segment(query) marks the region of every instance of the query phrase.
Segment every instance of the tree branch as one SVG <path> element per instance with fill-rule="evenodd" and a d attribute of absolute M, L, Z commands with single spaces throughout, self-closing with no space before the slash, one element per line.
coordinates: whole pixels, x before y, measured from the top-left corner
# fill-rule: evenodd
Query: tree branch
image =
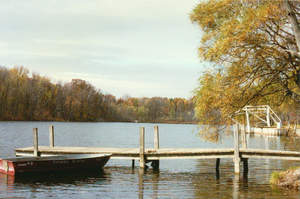
<path fill-rule="evenodd" d="M 292 2 L 289 0 L 285 0 L 284 2 L 286 6 L 288 13 L 289 18 L 292 26 L 293 28 L 294 34 L 296 41 L 297 46 L 298 48 L 298 52 L 300 49 L 300 28 L 295 11 L 294 10 L 292 7 Z"/>

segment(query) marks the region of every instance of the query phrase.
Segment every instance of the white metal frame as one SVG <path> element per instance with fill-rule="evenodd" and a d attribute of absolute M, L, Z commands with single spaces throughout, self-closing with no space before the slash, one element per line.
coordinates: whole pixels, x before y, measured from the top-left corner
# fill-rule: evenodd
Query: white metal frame
<path fill-rule="evenodd" d="M 241 110 L 245 111 L 246 123 L 246 131 L 249 132 L 250 132 L 250 114 L 252 115 L 261 121 L 266 124 L 267 127 L 271 127 L 271 121 L 272 121 L 276 124 L 276 128 L 281 128 L 281 120 L 275 112 L 271 109 L 269 105 L 265 105 L 253 106 L 247 105 L 249 106 L 246 106 Z M 263 117 L 261 116 L 262 114 L 263 116 Z"/>

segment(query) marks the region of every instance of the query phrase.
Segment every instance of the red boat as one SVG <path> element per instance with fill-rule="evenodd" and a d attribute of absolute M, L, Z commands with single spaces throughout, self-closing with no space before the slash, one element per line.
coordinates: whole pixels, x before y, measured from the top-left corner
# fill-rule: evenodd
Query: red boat
<path fill-rule="evenodd" d="M 107 162 L 110 158 L 111 155 L 105 154 L 83 154 L 81 155 L 69 155 L 59 156 L 37 157 L 20 157 L 4 159 L 0 159 L 0 172 L 10 175 L 14 175 L 32 173 L 40 173 L 68 171 L 89 171 L 100 170 Z"/>

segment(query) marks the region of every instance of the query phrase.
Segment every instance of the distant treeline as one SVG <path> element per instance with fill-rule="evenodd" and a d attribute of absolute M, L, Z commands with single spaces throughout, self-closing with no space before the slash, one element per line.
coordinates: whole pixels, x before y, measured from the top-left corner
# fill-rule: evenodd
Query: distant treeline
<path fill-rule="evenodd" d="M 160 122 L 184 122 L 188 123 L 195 122 L 194 117 L 194 107 L 192 99 L 189 100 L 181 98 L 163 98 L 159 97 L 147 98 L 139 98 L 125 97 L 118 99 L 112 95 L 106 95 L 84 80 L 74 78 L 71 82 L 63 84 L 59 83 L 55 84 L 51 82 L 48 78 L 35 74 L 29 75 L 29 71 L 23 67 L 19 67 L 11 69 L 4 67 L 0 67 L 0 120 L 6 120 L 21 121 L 25 120 L 32 121 L 117 121 Z"/>

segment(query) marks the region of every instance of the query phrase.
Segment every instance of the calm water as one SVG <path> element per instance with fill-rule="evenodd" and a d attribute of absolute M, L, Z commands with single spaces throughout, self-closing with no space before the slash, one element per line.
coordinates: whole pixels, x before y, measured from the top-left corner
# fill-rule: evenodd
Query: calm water
<path fill-rule="evenodd" d="M 137 161 L 135 169 L 131 169 L 131 160 L 110 160 L 103 172 L 92 174 L 68 174 L 56 176 L 51 175 L 15 178 L 0 174 L 0 198 L 167 198 L 176 198 L 180 199 L 189 198 L 300 198 L 300 194 L 293 191 L 281 190 L 270 186 L 269 181 L 272 171 L 281 170 L 300 164 L 292 161 L 264 160 L 249 160 L 249 171 L 248 178 L 233 175 L 233 161 L 221 159 L 220 176 L 216 178 L 215 167 L 215 160 L 164 160 L 160 162 L 160 171 L 156 172 L 151 169 L 147 169 L 144 173 L 139 170 Z M 39 145 L 49 145 L 48 128 L 52 123 L 55 127 L 55 145 L 65 146 L 138 147 L 138 139 L 139 127 L 144 126 L 146 130 L 146 147 L 153 147 L 153 124 L 115 123 L 90 123 L 38 122 L 0 122 L 0 152 L 2 157 L 9 157 L 14 156 L 14 147 L 32 146 L 32 128 L 39 127 Z M 222 134 L 222 138 L 216 142 L 205 141 L 197 135 L 197 125 L 190 125 L 159 124 L 160 132 L 160 147 L 183 147 L 220 148 L 233 147 L 231 135 Z M 282 149 L 300 151 L 300 139 L 272 137 L 252 137 L 248 136 L 248 147 L 255 148 Z"/>

